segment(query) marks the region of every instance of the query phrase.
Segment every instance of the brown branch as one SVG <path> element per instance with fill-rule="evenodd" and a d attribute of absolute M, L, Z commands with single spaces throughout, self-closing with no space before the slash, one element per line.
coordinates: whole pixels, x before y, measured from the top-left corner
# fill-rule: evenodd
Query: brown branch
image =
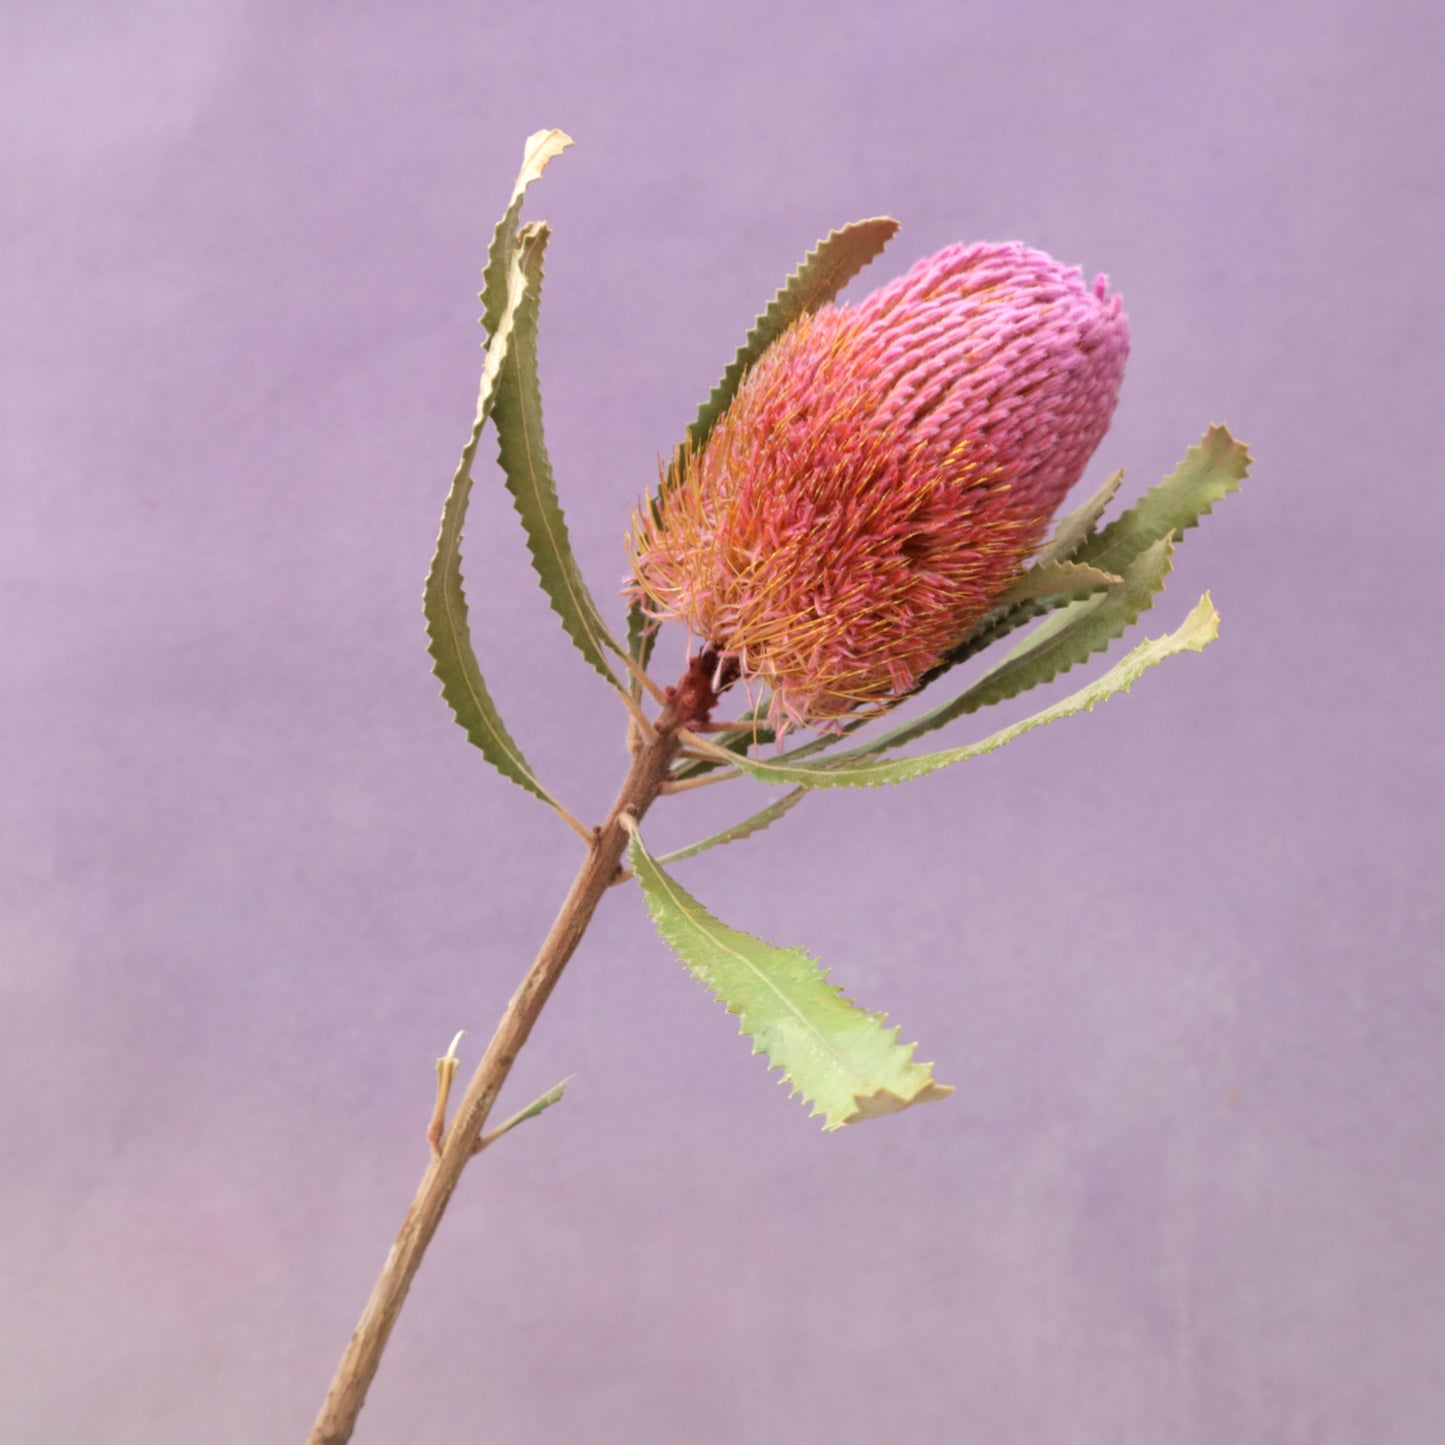
<path fill-rule="evenodd" d="M 700 721 L 715 699 L 708 688 L 678 688 L 673 701 L 654 723 L 655 734 L 634 753 L 629 774 L 604 824 L 589 835 L 587 856 L 535 960 L 509 1004 L 443 1138 L 439 1151 L 430 1163 L 337 1370 L 307 1445 L 342 1445 L 349 1440 L 391 1332 L 415 1276 L 512 1065 L 577 946 L 603 894 L 617 877 L 628 839 L 621 816 L 639 820 L 654 801 L 679 748 L 678 728 L 683 721 Z"/>

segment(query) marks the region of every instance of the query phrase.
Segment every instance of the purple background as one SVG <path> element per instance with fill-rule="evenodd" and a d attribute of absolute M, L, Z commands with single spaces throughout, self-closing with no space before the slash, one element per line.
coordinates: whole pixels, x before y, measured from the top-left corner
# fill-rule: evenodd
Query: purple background
<path fill-rule="evenodd" d="M 1225 618 L 1218 645 L 1153 673 L 1133 696 L 922 784 L 814 798 L 772 832 L 678 873 L 734 925 L 815 950 L 865 1003 L 888 1009 L 958 1091 L 947 1103 L 825 1137 L 654 937 L 635 894 L 609 898 L 506 1093 L 511 1108 L 575 1071 L 566 1103 L 511 1138 L 467 1177 L 400 1323 L 358 1441 L 985 1442 L 989 1445 L 1424 1445 L 1445 1417 L 1441 786 L 1442 13 L 1434 3 L 854 4 L 7 4 L 3 11 L 3 637 L 4 958 L 0 973 L 0 1440 L 247 1444 L 301 1439 L 422 1168 L 433 1060 L 460 1026 L 469 1067 L 577 864 L 573 837 L 471 751 L 438 699 L 421 638 L 419 589 L 476 391 L 476 274 L 530 130 L 556 124 L 579 141 L 536 189 L 528 214 L 554 224 L 541 347 L 552 453 L 582 567 L 603 595 L 621 580 L 624 517 L 774 286 L 831 225 L 887 211 L 905 231 L 853 295 L 954 239 L 1020 238 L 1111 276 L 1129 304 L 1135 347 L 1118 417 L 1088 476 L 1125 464 L 1137 491 L 1218 419 L 1253 444 L 1256 479 L 1191 537 L 1149 632 L 1172 626 L 1207 585 Z M 496 695 L 544 777 L 587 819 L 601 816 L 623 768 L 621 715 L 536 593 L 501 487 L 480 487 L 468 539 L 477 642 Z M 743 784 L 667 803 L 649 831 L 666 848 L 752 806 Z"/>

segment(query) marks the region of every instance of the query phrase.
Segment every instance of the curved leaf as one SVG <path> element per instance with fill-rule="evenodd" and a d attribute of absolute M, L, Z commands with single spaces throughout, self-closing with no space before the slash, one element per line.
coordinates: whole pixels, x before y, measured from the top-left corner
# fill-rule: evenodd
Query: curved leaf
<path fill-rule="evenodd" d="M 516 310 L 512 338 L 500 370 L 494 414 L 499 446 L 499 460 L 524 530 L 533 565 L 551 605 L 574 644 L 599 675 L 622 690 L 605 658 L 604 648 L 622 652 L 605 625 L 575 560 L 544 439 L 540 388 L 537 370 L 537 333 L 544 252 L 549 233 L 543 223 L 530 223 L 518 233 L 518 254 L 526 285 Z"/>
<path fill-rule="evenodd" d="M 1106 647 L 1151 607 L 1171 568 L 1172 539 L 1166 538 L 1138 558 L 1110 590 L 1053 615 L 992 669 L 957 697 L 881 735 L 854 751 L 852 756 L 874 755 L 906 744 L 960 717 L 1009 699 L 1033 687 L 1044 684 Z"/>
<path fill-rule="evenodd" d="M 1200 651 L 1218 636 L 1218 616 L 1207 592 L 1177 631 L 1161 639 L 1143 641 L 1100 678 L 1057 703 L 972 745 L 893 761 L 873 758 L 879 741 L 817 763 L 761 763 L 717 749 L 719 759 L 765 783 L 800 785 L 810 787 L 859 787 L 906 781 L 994 751 L 1035 728 L 1087 710 L 1132 686 L 1146 670 L 1181 651 Z M 707 750 L 710 745 L 699 739 L 694 744 Z"/>
<path fill-rule="evenodd" d="M 663 490 L 679 471 L 689 447 L 700 448 L 734 396 L 745 375 L 777 337 L 801 317 L 830 302 L 868 264 L 877 257 L 899 229 L 899 222 L 887 217 L 874 217 L 845 225 L 828 233 L 804 258 L 758 317 L 716 386 L 700 408 L 684 442 L 676 448 L 663 481 Z M 640 605 L 634 601 L 629 610 L 629 653 L 640 667 L 647 667 L 656 631 L 646 627 Z"/>
<path fill-rule="evenodd" d="M 1069 562 L 1039 562 L 1027 568 L 999 600 L 998 607 L 1005 608 L 1024 602 L 1041 602 L 1051 604 L 1079 600 L 1110 588 L 1121 580 L 1118 576 L 1093 567 Z"/>
<path fill-rule="evenodd" d="M 1222 425 L 1211 428 L 1170 476 L 1149 492 L 1136 505 L 1100 533 L 1093 530 L 1123 478 L 1122 470 L 1114 473 L 1088 501 L 1060 521 L 1051 540 L 1038 554 L 1034 569 L 1063 561 L 1121 574 L 1143 551 L 1170 536 L 1177 542 L 1186 529 L 1195 525 L 1224 496 L 1237 489 L 1251 462 L 1247 451 Z M 1069 599 L 1061 594 L 993 610 L 923 681 L 926 687 L 942 674 Z"/>
<path fill-rule="evenodd" d="M 725 926 L 670 877 L 649 854 L 634 827 L 630 859 L 655 926 L 691 972 L 740 1022 L 740 1032 L 754 1039 L 754 1052 L 767 1054 L 771 1068 L 780 1068 L 791 1092 L 813 1106 L 811 1114 L 825 1116 L 825 1131 L 945 1096 L 953 1090 L 932 1080 L 931 1066 L 913 1062 L 914 1046 L 899 1045 L 897 1028 L 885 1028 L 883 1015 L 866 1012 L 845 998 L 815 961 L 800 949 L 778 947 Z"/>
<path fill-rule="evenodd" d="M 689 429 L 689 445 L 700 447 L 733 398 L 743 378 L 772 343 L 797 320 L 833 300 L 854 277 L 881 252 L 899 229 L 899 222 L 887 217 L 874 217 L 833 230 L 811 250 L 757 318 L 741 346 Z"/>
<path fill-rule="evenodd" d="M 1039 552 L 1035 561 L 1036 566 L 1071 560 L 1083 544 L 1093 533 L 1100 517 L 1120 488 L 1125 472 L 1120 468 L 1110 475 L 1099 489 L 1084 503 L 1061 518 L 1049 540 Z"/>
<path fill-rule="evenodd" d="M 484 284 L 478 299 L 483 303 L 482 324 L 489 338 L 495 333 L 508 302 L 508 277 L 517 238 L 517 224 L 526 192 L 532 183 L 539 178 L 549 163 L 574 143 L 563 131 L 553 129 L 533 133 L 524 144 L 524 159 L 508 206 L 495 229 L 483 274 Z"/>
<path fill-rule="evenodd" d="M 527 284 L 516 255 L 506 283 L 507 297 L 485 357 L 474 423 L 444 507 L 437 549 L 424 586 L 424 610 L 431 653 L 444 698 L 471 742 L 502 775 L 566 815 L 565 811 L 538 781 L 492 701 L 472 646 L 461 572 L 461 542 L 472 481 L 471 471 L 483 427 L 494 406 L 498 376 L 511 342 L 516 313 Z"/>
<path fill-rule="evenodd" d="M 741 840 L 765 829 L 802 801 L 810 790 L 799 786 L 746 819 L 702 841 L 665 854 L 657 862 L 670 863 L 698 855 L 715 847 Z"/>
<path fill-rule="evenodd" d="M 1073 560 L 1119 573 L 1151 545 L 1169 536 L 1177 541 L 1185 530 L 1196 525 L 1223 497 L 1238 490 L 1251 462 L 1247 447 L 1235 440 L 1224 426 L 1212 426 L 1173 472 L 1123 515 L 1083 543 L 1074 554 Z"/>
<path fill-rule="evenodd" d="M 964 694 L 970 700 L 963 712 L 1006 700 L 1051 680 L 1106 648 L 1150 609 L 1172 568 L 1173 539 L 1168 536 L 1143 552 L 1126 569 L 1117 586 L 1053 613 Z"/>

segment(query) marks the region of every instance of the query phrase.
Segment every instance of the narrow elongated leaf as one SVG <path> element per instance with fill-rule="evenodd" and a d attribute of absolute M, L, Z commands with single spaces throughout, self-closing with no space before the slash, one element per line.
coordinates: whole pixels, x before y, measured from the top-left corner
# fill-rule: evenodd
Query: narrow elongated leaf
<path fill-rule="evenodd" d="M 512 338 L 500 371 L 494 415 L 499 444 L 499 460 L 524 529 L 533 566 L 551 605 L 571 640 L 590 664 L 615 687 L 620 687 L 605 657 L 605 647 L 621 653 L 601 617 L 574 558 L 544 439 L 540 388 L 537 369 L 537 334 L 544 251 L 549 232 L 542 223 L 530 223 L 518 232 L 518 252 L 526 286 L 516 310 Z"/>
<path fill-rule="evenodd" d="M 970 701 L 954 716 L 1005 700 L 1047 682 L 1106 648 L 1151 607 L 1172 568 L 1173 537 L 1164 537 L 1130 563 L 1117 587 L 1053 613 L 963 695 Z"/>
<path fill-rule="evenodd" d="M 744 839 L 765 829 L 802 801 L 810 790 L 799 786 L 746 819 L 704 840 L 666 854 L 656 861 L 663 864 L 670 863 L 698 855 L 713 848 Z"/>
<path fill-rule="evenodd" d="M 876 217 L 854 222 L 832 231 L 811 250 L 755 320 L 744 342 L 705 402 L 701 406 L 684 442 L 676 448 L 663 487 L 678 475 L 688 448 L 700 448 L 733 398 L 745 375 L 773 342 L 797 320 L 833 300 L 846 285 L 881 252 L 899 228 L 899 222 L 887 217 Z M 628 627 L 630 655 L 644 668 L 650 658 L 656 631 L 645 629 L 640 605 L 634 601 L 630 606 Z"/>
<path fill-rule="evenodd" d="M 1161 639 L 1143 641 L 1100 678 L 1057 703 L 972 745 L 893 761 L 874 758 L 876 742 L 817 763 L 761 762 L 719 751 L 720 759 L 765 783 L 800 785 L 810 787 L 859 787 L 906 781 L 994 751 L 1039 726 L 1089 710 L 1116 694 L 1128 690 L 1146 670 L 1181 651 L 1200 651 L 1218 635 L 1218 616 L 1207 592 L 1178 630 Z"/>
<path fill-rule="evenodd" d="M 1135 506 L 1085 542 L 1074 552 L 1074 561 L 1121 573 L 1137 555 L 1165 537 L 1179 538 L 1185 530 L 1196 525 L 1225 495 L 1239 490 L 1239 484 L 1248 471 L 1251 460 L 1247 448 L 1233 438 L 1224 426 L 1212 426 L 1171 475 L 1143 496 Z"/>
<path fill-rule="evenodd" d="M 628 605 L 626 630 L 629 656 L 637 666 L 645 670 L 649 664 L 656 639 L 656 628 L 635 598 Z"/>
<path fill-rule="evenodd" d="M 1021 602 L 1046 602 L 1075 601 L 1108 589 L 1121 580 L 1118 576 L 1100 569 L 1069 562 L 1046 562 L 1036 564 L 1026 569 L 999 601 L 999 608 L 1007 608 Z"/>
<path fill-rule="evenodd" d="M 489 1131 L 478 1141 L 478 1149 L 489 1146 L 502 1136 L 523 1123 L 538 1116 L 563 1098 L 570 1077 L 565 1079 L 530 1104 L 507 1119 L 504 1123 Z"/>
<path fill-rule="evenodd" d="M 709 741 L 716 747 L 734 754 L 754 750 L 775 740 L 776 734 L 771 727 L 750 725 L 750 718 L 745 717 L 740 725 L 710 736 Z M 819 734 L 781 754 L 788 760 L 798 759 L 836 746 L 847 737 L 873 720 L 871 714 L 853 718 L 844 723 L 840 732 Z M 687 758 L 674 766 L 673 775 L 679 780 L 713 770 L 725 765 L 715 756 L 711 758 Z"/>
<path fill-rule="evenodd" d="M 1048 682 L 1107 646 L 1149 609 L 1170 570 L 1172 539 L 1166 538 L 1135 561 L 1102 595 L 1095 595 L 1054 614 L 992 669 L 959 695 L 851 750 L 849 757 L 874 756 L 905 745 L 962 717 Z"/>
<path fill-rule="evenodd" d="M 1119 585 L 1120 579 L 1117 575 L 1075 563 L 1050 563 L 1036 565 L 1026 570 L 1012 589 L 975 627 L 965 640 L 946 655 L 922 680 L 917 690 L 923 691 L 947 671 L 994 645 L 1004 637 L 1051 611 L 1092 600 L 1098 600 L 1097 594 Z"/>
<path fill-rule="evenodd" d="M 1194 526 L 1222 497 L 1237 489 L 1251 461 L 1246 448 L 1221 427 L 1212 427 L 1178 467 L 1135 506 L 1101 532 L 1093 530 L 1121 482 L 1123 471 L 1115 472 L 1089 501 L 1063 518 L 1049 543 L 1039 552 L 1035 568 L 1064 560 L 1120 574 L 1144 551 L 1169 536 L 1177 542 L 1185 529 Z M 923 680 L 926 687 L 945 672 L 1069 599 L 1060 596 L 1023 601 L 995 610 Z M 1068 615 L 1051 623 L 1058 626 Z"/>
<path fill-rule="evenodd" d="M 507 304 L 507 280 L 517 239 L 518 222 L 525 195 L 531 184 L 540 177 L 547 165 L 574 142 L 562 131 L 553 129 L 533 133 L 525 142 L 523 164 L 516 181 L 509 205 L 496 226 L 483 273 L 484 285 L 479 297 L 483 305 L 482 324 L 489 338 L 494 334 Z"/>
<path fill-rule="evenodd" d="M 1057 574 L 1054 570 L 1057 566 L 1081 567 L 1070 560 L 1094 530 L 1098 520 L 1118 490 L 1124 475 L 1122 468 L 1113 473 L 1089 500 L 1061 519 L 1048 543 L 1038 552 L 1033 564 L 1022 576 L 1014 589 L 976 625 L 968 637 L 948 654 L 922 681 L 921 687 L 927 687 L 945 673 L 1046 612 L 1082 599 L 1099 588 L 1040 590 L 1035 584 Z"/>
<path fill-rule="evenodd" d="M 849 224 L 832 231 L 811 250 L 757 318 L 739 350 L 705 403 L 701 406 L 689 434 L 690 445 L 700 447 L 733 398 L 744 376 L 773 342 L 797 320 L 833 300 L 844 287 L 879 254 L 899 229 L 899 222 L 887 217 L 876 217 Z"/>
<path fill-rule="evenodd" d="M 1109 476 L 1101 487 L 1081 506 L 1068 513 L 1058 522 L 1050 539 L 1037 555 L 1035 566 L 1069 561 L 1094 531 L 1100 518 L 1119 489 L 1124 476 L 1122 467 Z"/>
<path fill-rule="evenodd" d="M 472 646 L 461 571 L 461 542 L 472 483 L 471 473 L 480 436 L 494 405 L 498 376 L 513 337 L 516 313 L 527 284 L 516 254 L 505 285 L 508 300 L 499 314 L 482 373 L 475 419 L 444 507 L 437 549 L 425 583 L 424 607 L 430 650 L 443 696 L 471 742 L 502 775 L 561 811 L 565 811 L 538 781 L 493 703 Z"/>
<path fill-rule="evenodd" d="M 1045 683 L 1094 654 L 1124 633 L 1152 603 L 1170 571 L 1173 540 L 1166 537 L 1135 560 L 1115 587 L 1050 617 L 996 666 L 957 697 L 869 741 L 852 755 L 875 754 L 905 745 L 951 721 Z"/>
<path fill-rule="evenodd" d="M 754 1040 L 754 1053 L 766 1053 L 771 1067 L 781 1069 L 791 1091 L 812 1105 L 811 1113 L 824 1115 L 826 1131 L 945 1096 L 953 1090 L 932 1080 L 931 1066 L 913 1062 L 914 1046 L 899 1045 L 897 1027 L 885 1028 L 883 1015 L 866 1012 L 845 998 L 815 961 L 800 949 L 777 947 L 723 925 L 658 865 L 634 828 L 630 859 L 656 927 L 691 972 L 740 1022 L 740 1031 Z"/>

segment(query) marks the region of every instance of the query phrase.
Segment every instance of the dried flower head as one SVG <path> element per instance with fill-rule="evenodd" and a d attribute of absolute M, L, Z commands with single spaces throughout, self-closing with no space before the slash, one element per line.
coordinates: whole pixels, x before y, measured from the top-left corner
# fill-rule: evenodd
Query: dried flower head
<path fill-rule="evenodd" d="M 629 542 L 634 594 L 658 620 L 679 619 L 749 680 L 769 688 L 771 722 L 832 727 L 859 709 L 881 709 L 910 692 L 1010 586 L 1109 426 L 1129 348 L 1126 314 L 1101 275 L 1089 289 L 1078 271 L 1019 244 L 947 248 L 856 305 L 826 307 L 794 324 L 754 365 L 703 446 L 686 454 L 680 474 L 666 479 L 660 505 L 637 510 Z"/>

